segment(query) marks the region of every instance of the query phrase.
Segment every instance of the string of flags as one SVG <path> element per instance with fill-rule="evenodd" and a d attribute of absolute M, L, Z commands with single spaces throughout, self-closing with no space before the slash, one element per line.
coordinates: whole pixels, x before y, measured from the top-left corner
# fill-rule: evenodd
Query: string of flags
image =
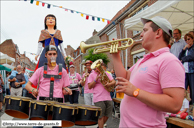
<path fill-rule="evenodd" d="M 55 5 L 40 1 L 34 0 L 29 0 L 31 4 L 35 3 L 38 7 L 40 5 L 41 6 L 42 4 L 42 7 L 46 7 L 46 5 L 48 9 L 52 7 L 50 6 L 55 7 L 57 7 L 63 9 L 68 12 L 69 10 L 71 13 L 75 13 L 74 12 L 78 14 L 80 13 L 81 17 L 84 17 L 84 14 L 86 16 L 86 20 L 89 20 L 90 17 L 92 19 L 92 21 L 96 21 L 95 20 L 104 22 L 107 21 L 107 24 L 110 24 L 110 22 L 114 25 L 115 25 L 115 21 L 112 21 L 112 22 L 108 19 L 103 18 L 96 16 L 95 16 L 88 14 L 84 13 L 74 10 L 62 7 L 63 6 L 59 6 Z M 23 0 L 26 1 L 27 1 L 27 0 Z"/>

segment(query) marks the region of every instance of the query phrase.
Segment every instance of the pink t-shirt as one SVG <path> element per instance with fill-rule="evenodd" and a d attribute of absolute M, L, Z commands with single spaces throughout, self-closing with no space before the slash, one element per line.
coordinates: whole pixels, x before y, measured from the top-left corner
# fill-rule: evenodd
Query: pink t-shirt
<path fill-rule="evenodd" d="M 88 88 L 88 77 L 90 76 L 86 77 L 86 79 L 84 87 L 84 93 L 93 93 L 93 88 L 91 89 Z M 85 75 L 85 73 L 84 73 L 82 77 L 86 76 Z"/>
<path fill-rule="evenodd" d="M 70 74 L 70 77 L 68 73 L 69 79 L 70 84 L 78 84 L 78 83 L 81 79 L 81 75 L 80 77 L 79 73 L 76 73 L 76 75 L 74 74 Z M 75 91 L 79 91 L 79 87 L 78 90 Z"/>
<path fill-rule="evenodd" d="M 76 76 L 75 74 L 71 74 L 69 78 L 69 80 L 70 84 L 75 83 L 73 84 L 77 84 L 81 79 L 81 75 L 80 77 L 79 73 L 76 73 Z M 68 73 L 68 75 L 69 75 L 69 74 Z M 73 82 L 73 81 L 74 81 L 75 82 Z"/>
<path fill-rule="evenodd" d="M 163 93 L 162 89 L 167 88 L 173 87 L 177 87 L 184 88 L 184 84 L 185 78 L 184 68 L 180 62 L 174 55 L 169 52 L 169 48 L 167 47 L 158 50 L 154 52 L 148 54 L 143 57 L 145 58 L 140 59 L 134 66 L 129 69 L 131 71 L 130 80 L 129 80 L 132 84 L 141 89 L 148 92 L 157 94 L 161 94 Z M 143 103 L 136 98 L 128 96 L 129 95 L 124 95 L 124 97 L 121 102 L 120 109 L 120 128 L 133 127 L 164 127 L 166 128 L 166 121 L 164 117 L 165 113 L 161 111 L 158 111 Z"/>
<path fill-rule="evenodd" d="M 95 103 L 101 101 L 105 101 L 110 100 L 110 101 L 112 100 L 110 94 L 111 93 L 107 91 L 101 83 L 99 79 L 96 81 L 95 87 L 94 85 L 93 90 L 93 102 Z M 97 73 L 93 70 L 90 74 L 88 78 L 88 83 L 90 83 L 96 79 L 97 75 Z M 108 73 L 106 72 L 105 72 L 107 75 L 109 79 L 109 80 L 113 80 L 112 76 Z"/>
<path fill-rule="evenodd" d="M 50 78 L 44 78 L 43 75 L 44 70 L 44 66 L 43 66 L 39 68 L 34 72 L 33 76 L 28 80 L 31 82 L 35 85 L 37 85 L 39 80 L 39 76 L 41 76 L 40 80 L 39 89 L 39 93 L 37 98 L 38 100 L 40 96 L 45 97 L 49 97 L 50 87 Z M 65 69 L 62 68 L 62 78 L 60 79 L 54 79 L 54 86 L 53 97 L 60 98 L 64 98 L 64 96 L 62 92 L 62 87 L 65 87 L 69 85 L 69 78 Z M 56 65 L 56 66 L 52 71 L 47 65 L 47 74 L 59 75 L 58 74 L 58 65 Z"/>

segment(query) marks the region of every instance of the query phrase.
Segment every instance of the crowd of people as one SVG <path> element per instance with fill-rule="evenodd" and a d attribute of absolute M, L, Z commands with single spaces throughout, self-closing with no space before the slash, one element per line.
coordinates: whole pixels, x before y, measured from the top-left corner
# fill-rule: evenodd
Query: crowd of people
<path fill-rule="evenodd" d="M 104 84 L 101 82 L 102 77 L 98 68 L 91 69 L 92 61 L 88 60 L 84 63 L 86 69 L 82 75 L 75 72 L 75 65 L 70 65 L 69 72 L 62 68 L 66 64 L 58 62 L 58 55 L 61 59 L 66 56 L 65 52 L 61 54 L 55 43 L 61 44 L 63 42 L 59 32 L 59 36 L 55 36 L 56 32 L 56 17 L 52 15 L 48 15 L 45 20 L 46 31 L 42 31 L 42 34 L 47 33 L 52 33 L 44 40 L 40 38 L 39 43 L 40 47 L 45 43 L 50 44 L 45 46 L 44 51 L 41 55 L 40 59 L 44 59 L 45 65 L 40 60 L 39 67 L 30 78 L 25 73 L 25 69 L 18 65 L 15 70 L 13 70 L 11 74 L 7 74 L 7 79 L 4 83 L 1 76 L 0 85 L 6 85 L 6 93 L 15 96 L 30 96 L 30 95 L 38 100 L 55 100 L 59 102 L 66 102 L 64 96 L 68 96 L 68 99 L 71 104 L 78 104 L 79 95 L 84 87 L 84 101 L 86 105 L 94 105 L 99 107 L 103 110 L 98 120 L 98 127 L 103 128 L 108 118 L 112 116 L 112 111 L 113 107 L 112 100 L 115 96 L 115 93 L 124 93 L 124 97 L 122 100 L 120 107 L 120 123 L 119 127 L 166 127 L 166 122 L 165 117 L 166 113 L 176 113 L 180 115 L 187 113 L 188 115 L 189 104 L 194 104 L 194 31 L 191 31 L 184 36 L 182 40 L 181 30 L 177 29 L 172 30 L 171 24 L 164 18 L 157 16 L 151 19 L 141 18 L 141 20 L 144 25 L 141 35 L 143 48 L 147 50 L 148 52 L 143 58 L 138 60 L 131 68 L 125 69 L 121 61 L 120 52 L 112 54 L 112 58 L 114 67 L 111 72 L 107 71 L 107 65 L 102 62 L 101 66 L 109 80 L 110 81 Z M 113 90 L 110 92 L 105 89 L 112 86 L 114 86 L 117 91 Z M 2 93 L 0 93 L 0 109 L 2 109 Z M 187 93 L 190 93 L 189 98 Z M 36 87 L 32 85 L 38 85 Z"/>

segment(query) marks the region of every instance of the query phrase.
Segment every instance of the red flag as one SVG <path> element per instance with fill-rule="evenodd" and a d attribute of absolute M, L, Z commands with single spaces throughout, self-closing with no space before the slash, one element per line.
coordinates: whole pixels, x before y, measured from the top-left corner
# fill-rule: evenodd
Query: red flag
<path fill-rule="evenodd" d="M 42 3 L 43 8 L 45 4 L 46 3 Z"/>
<path fill-rule="evenodd" d="M 107 24 L 110 24 L 110 22 L 111 21 L 107 20 Z"/>
<path fill-rule="evenodd" d="M 88 14 L 86 17 L 87 21 L 89 18 Z"/>
<path fill-rule="evenodd" d="M 65 9 L 65 11 L 68 11 L 68 9 Z"/>

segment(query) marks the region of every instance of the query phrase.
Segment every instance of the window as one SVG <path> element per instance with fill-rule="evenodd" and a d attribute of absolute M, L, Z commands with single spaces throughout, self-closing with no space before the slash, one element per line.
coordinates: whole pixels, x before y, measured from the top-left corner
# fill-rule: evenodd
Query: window
<path fill-rule="evenodd" d="M 134 54 L 133 57 L 133 64 L 135 64 L 139 59 L 143 58 L 143 55 L 145 55 L 145 52 L 139 52 L 141 53 Z"/>
<path fill-rule="evenodd" d="M 107 33 L 107 34 L 109 38 L 109 40 L 112 40 L 114 37 L 114 39 L 118 37 L 117 36 L 116 28 L 113 28 L 112 30 Z"/>

